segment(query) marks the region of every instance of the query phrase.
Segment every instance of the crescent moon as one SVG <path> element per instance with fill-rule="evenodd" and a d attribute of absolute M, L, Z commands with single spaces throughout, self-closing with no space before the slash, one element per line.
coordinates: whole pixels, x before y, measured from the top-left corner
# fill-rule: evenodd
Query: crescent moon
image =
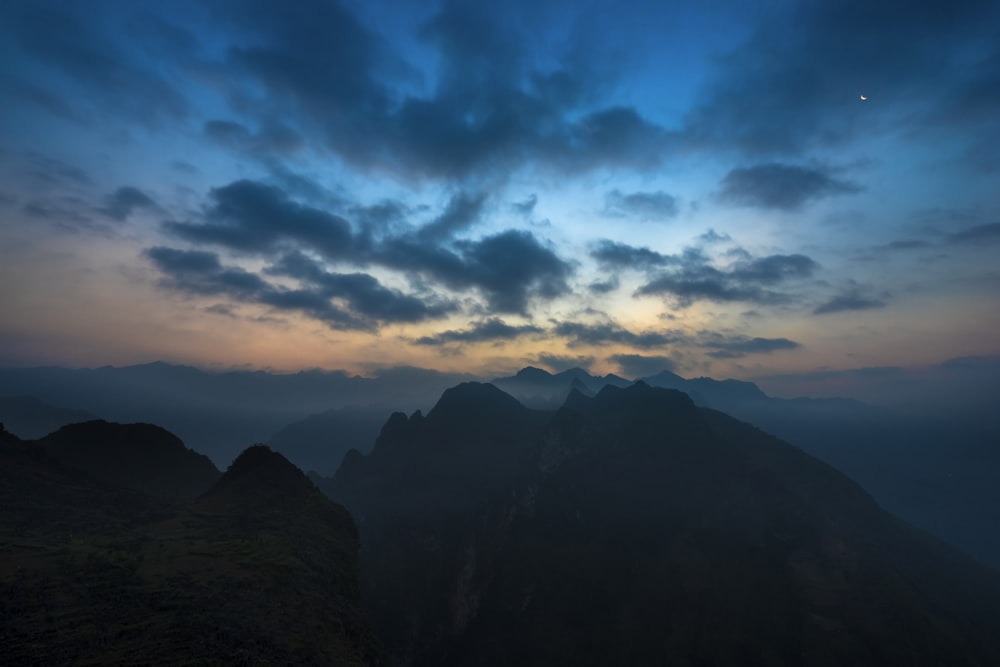
<path fill-rule="evenodd" d="M 864 95 L 860 95 L 860 100 L 863 101 L 867 101 L 868 98 Z"/>

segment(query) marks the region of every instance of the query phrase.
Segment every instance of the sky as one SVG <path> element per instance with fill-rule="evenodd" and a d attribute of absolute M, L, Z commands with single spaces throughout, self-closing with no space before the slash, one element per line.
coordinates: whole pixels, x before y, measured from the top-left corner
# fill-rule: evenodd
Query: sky
<path fill-rule="evenodd" d="M 667 368 L 688 377 L 771 378 L 788 392 L 889 369 L 933 368 L 1000 356 L 1000 3 L 871 0 L 647 2 L 516 0 L 506 3 L 271 0 L 184 2 L 7 0 L 0 12 L 0 365 L 88 367 L 166 361 L 210 368 L 343 369 L 361 374 L 396 364 L 491 375 L 533 365 L 557 371 L 573 366 L 636 377 Z"/>

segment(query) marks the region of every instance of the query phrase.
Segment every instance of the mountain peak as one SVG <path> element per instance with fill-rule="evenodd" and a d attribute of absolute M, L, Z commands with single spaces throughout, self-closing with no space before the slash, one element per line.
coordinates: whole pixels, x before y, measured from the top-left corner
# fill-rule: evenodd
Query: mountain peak
<path fill-rule="evenodd" d="M 432 420 L 438 420 L 448 416 L 459 416 L 465 418 L 495 414 L 499 412 L 521 411 L 525 409 L 523 405 L 513 397 L 489 383 L 471 382 L 465 382 L 450 388 L 445 391 L 437 403 L 426 417 Z"/>
<path fill-rule="evenodd" d="M 514 377 L 519 379 L 532 381 L 551 377 L 550 373 L 542 369 L 535 367 L 529 366 L 518 371 Z"/>
<path fill-rule="evenodd" d="M 259 443 L 247 448 L 237 457 L 219 480 L 199 501 L 221 502 L 225 504 L 254 505 L 266 505 L 273 499 L 278 497 L 285 498 L 307 494 L 316 490 L 305 474 L 282 455 Z"/>

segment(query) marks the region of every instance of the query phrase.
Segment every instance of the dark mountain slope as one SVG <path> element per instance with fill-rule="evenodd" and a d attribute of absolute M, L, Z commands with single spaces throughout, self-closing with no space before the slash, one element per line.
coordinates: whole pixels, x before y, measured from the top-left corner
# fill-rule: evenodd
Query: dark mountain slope
<path fill-rule="evenodd" d="M 65 426 L 35 442 L 53 458 L 86 472 L 98 480 L 135 489 L 153 496 L 169 499 L 191 499 L 204 492 L 221 476 L 209 458 L 185 447 L 179 439 L 167 430 L 151 424 L 120 424 L 96 420 Z"/>
<path fill-rule="evenodd" d="M 418 419 L 389 421 L 371 457 L 354 456 L 337 477 L 332 491 L 362 518 L 363 588 L 378 631 L 400 664 L 582 664 L 773 665 L 992 664 L 1000 658 L 1000 584 L 997 575 L 880 510 L 871 497 L 838 472 L 792 446 L 718 412 L 697 407 L 686 394 L 639 384 L 627 389 L 605 388 L 593 399 L 574 391 L 559 412 L 547 416 L 511 406 L 509 400 L 478 391 L 462 411 L 441 412 L 433 433 Z M 503 450 L 507 464 L 484 476 L 476 450 L 487 460 Z M 464 431 L 462 455 L 454 458 L 442 435 Z M 504 414 L 505 436 L 486 417 L 458 422 L 458 416 Z M 426 506 L 422 499 L 433 490 L 439 501 Z"/>
<path fill-rule="evenodd" d="M 249 450 L 207 495 L 189 507 L 172 505 L 126 489 L 105 484 L 51 459 L 32 443 L 0 443 L 0 502 L 0 651 L 4 664 L 78 664 L 209 665 L 258 664 L 381 665 L 379 650 L 358 608 L 357 533 L 346 511 L 325 499 L 288 461 L 266 450 Z"/>

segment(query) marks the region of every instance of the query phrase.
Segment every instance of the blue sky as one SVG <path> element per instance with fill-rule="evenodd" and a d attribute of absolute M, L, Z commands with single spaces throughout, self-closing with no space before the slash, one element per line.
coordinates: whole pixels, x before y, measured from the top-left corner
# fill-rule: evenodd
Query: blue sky
<path fill-rule="evenodd" d="M 526 364 L 638 375 L 668 367 L 686 376 L 810 378 L 872 367 L 931 367 L 952 358 L 998 356 L 1000 323 L 1000 6 L 991 2 L 609 2 L 413 3 L 391 2 L 32 2 L 6 2 L 0 12 L 0 84 L 6 92 L 0 124 L 0 364 L 90 366 L 163 360 L 213 367 L 345 369 L 358 372 L 400 364 L 479 373 L 508 372 Z"/>

